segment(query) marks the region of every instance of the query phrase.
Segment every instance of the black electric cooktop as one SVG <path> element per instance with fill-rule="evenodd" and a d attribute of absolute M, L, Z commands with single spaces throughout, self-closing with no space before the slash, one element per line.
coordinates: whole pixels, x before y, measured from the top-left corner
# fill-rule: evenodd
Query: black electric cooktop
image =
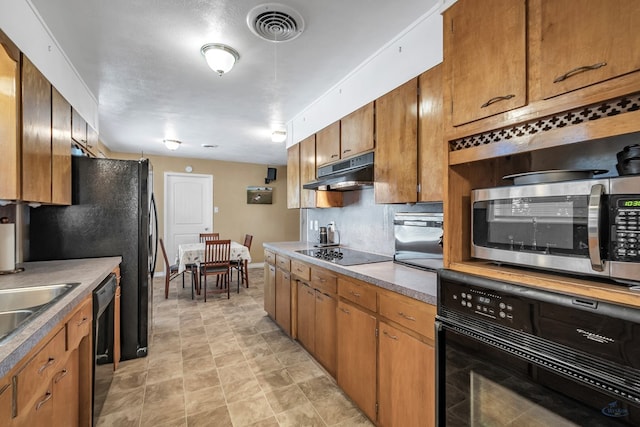
<path fill-rule="evenodd" d="M 350 249 L 337 247 L 338 248 L 325 248 L 302 250 L 298 250 L 297 252 L 308 256 L 313 257 L 344 266 L 373 263 L 379 262 L 392 261 L 391 257 L 375 254 Z"/>

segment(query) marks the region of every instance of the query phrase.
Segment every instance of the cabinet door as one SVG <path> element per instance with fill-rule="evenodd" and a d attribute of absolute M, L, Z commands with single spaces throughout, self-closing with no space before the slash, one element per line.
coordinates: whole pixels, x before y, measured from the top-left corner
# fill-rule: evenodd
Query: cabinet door
<path fill-rule="evenodd" d="M 316 207 L 316 200 L 315 191 L 303 189 L 301 186 L 316 179 L 315 146 L 315 135 L 312 135 L 300 142 L 300 206 L 302 208 L 312 208 Z"/>
<path fill-rule="evenodd" d="M 336 313 L 337 303 L 335 297 L 316 291 L 315 300 L 315 357 L 331 375 L 335 377 L 336 361 Z"/>
<path fill-rule="evenodd" d="M 390 427 L 395 426 L 433 426 L 435 422 L 435 355 L 434 348 L 383 322 L 380 322 L 378 384 L 379 382 L 379 406 L 378 421 L 380 426 Z"/>
<path fill-rule="evenodd" d="M 453 125 L 459 125 L 526 105 L 526 0 L 460 0 L 444 13 L 444 59 L 450 72 L 452 105 L 451 109 Z"/>
<path fill-rule="evenodd" d="M 288 148 L 287 153 L 287 206 L 289 209 L 300 208 L 300 193 L 301 189 L 300 176 L 300 143 Z"/>
<path fill-rule="evenodd" d="M 95 156 L 98 152 L 99 135 L 97 131 L 87 124 L 87 135 L 86 146 L 87 150 L 91 152 Z"/>
<path fill-rule="evenodd" d="M 275 316 L 276 322 L 283 330 L 286 334 L 291 335 L 291 296 L 290 273 L 279 268 L 277 268 L 275 281 L 276 293 L 276 314 Z"/>
<path fill-rule="evenodd" d="M 52 98 L 51 102 L 52 114 L 51 118 L 52 124 L 52 129 L 51 150 L 52 154 L 51 163 L 51 177 L 52 181 L 51 196 L 51 203 L 67 205 L 71 205 L 71 106 L 54 87 L 52 89 Z"/>
<path fill-rule="evenodd" d="M 376 419 L 376 318 L 351 305 L 339 301 L 337 313 L 337 382 L 344 391 L 372 421 Z"/>
<path fill-rule="evenodd" d="M 318 167 L 335 161 L 340 159 L 340 122 L 337 121 L 316 133 L 316 163 Z"/>
<path fill-rule="evenodd" d="M 418 181 L 420 185 L 420 190 L 417 201 L 424 202 L 443 201 L 443 185 L 446 144 L 443 139 L 442 86 L 442 66 L 439 65 L 419 75 L 418 148 Z"/>
<path fill-rule="evenodd" d="M 298 281 L 297 304 L 297 339 L 310 353 L 314 354 L 315 334 L 315 292 L 309 285 L 301 281 Z"/>
<path fill-rule="evenodd" d="M 417 88 L 417 77 L 411 80 L 376 100 L 376 114 L 375 119 L 377 142 L 374 166 L 375 174 L 375 182 L 374 187 L 376 203 L 402 203 L 415 202 L 417 198 L 417 104 L 418 97 Z"/>
<path fill-rule="evenodd" d="M 267 313 L 271 318 L 275 320 L 276 316 L 276 293 L 275 285 L 276 267 L 273 265 L 265 264 L 264 302 L 264 308 Z"/>
<path fill-rule="evenodd" d="M 640 6 L 637 0 L 617 0 L 613 2 L 598 0 L 554 0 L 541 2 L 542 39 L 540 41 L 541 62 L 540 67 L 542 96 L 547 98 L 564 93 L 640 69 L 640 56 L 637 51 L 640 44 Z"/>
<path fill-rule="evenodd" d="M 9 376 L 0 380 L 0 425 L 4 426 L 8 426 L 10 424 L 12 415 L 12 393 L 11 380 Z"/>
<path fill-rule="evenodd" d="M 70 353 L 66 363 L 53 378 L 52 382 L 53 402 L 53 425 L 58 426 L 73 427 L 79 425 L 79 374 L 78 370 L 79 362 L 79 353 L 77 349 Z"/>
<path fill-rule="evenodd" d="M 22 117 L 23 123 L 22 146 L 22 199 L 31 202 L 51 202 L 51 85 L 38 69 L 23 54 L 22 75 Z"/>
<path fill-rule="evenodd" d="M 347 158 L 363 152 L 373 150 L 375 146 L 374 143 L 374 104 L 371 102 L 353 112 L 341 119 L 340 139 L 341 149 L 341 158 Z"/>
<path fill-rule="evenodd" d="M 86 149 L 87 137 L 87 125 L 86 121 L 82 117 L 76 110 L 72 108 L 72 139 L 80 145 Z"/>
<path fill-rule="evenodd" d="M 20 160 L 19 132 L 18 127 L 19 119 L 19 51 L 0 30 L 0 79 L 3 83 L 3 89 L 0 93 L 0 154 L 0 169 L 2 173 L 2 179 L 0 179 L 0 199 L 16 200 L 20 198 L 20 179 L 21 175 Z"/>

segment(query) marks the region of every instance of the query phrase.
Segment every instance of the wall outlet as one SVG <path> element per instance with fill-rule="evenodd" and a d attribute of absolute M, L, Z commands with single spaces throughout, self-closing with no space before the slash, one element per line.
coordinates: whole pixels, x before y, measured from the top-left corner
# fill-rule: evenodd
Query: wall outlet
<path fill-rule="evenodd" d="M 313 221 L 309 221 L 309 230 L 313 231 Z"/>
<path fill-rule="evenodd" d="M 316 220 L 314 220 L 314 230 L 317 231 L 318 231 L 318 221 Z"/>
<path fill-rule="evenodd" d="M 214 208 L 214 213 L 218 213 L 219 211 L 219 209 L 216 205 Z"/>

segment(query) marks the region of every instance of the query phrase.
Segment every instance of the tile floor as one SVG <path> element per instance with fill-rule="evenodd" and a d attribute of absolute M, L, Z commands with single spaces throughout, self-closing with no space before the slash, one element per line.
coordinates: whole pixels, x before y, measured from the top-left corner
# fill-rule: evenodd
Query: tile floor
<path fill-rule="evenodd" d="M 192 301 L 187 275 L 187 287 L 183 290 L 180 278 L 173 280 L 169 299 L 164 299 L 164 277 L 154 279 L 154 326 L 152 343 L 147 357 L 123 362 L 115 374 L 98 422 L 98 426 L 235 426 L 369 426 L 373 425 L 338 388 L 335 382 L 309 355 L 298 343 L 288 338 L 266 315 L 263 309 L 263 269 L 249 269 L 251 287 L 237 294 L 234 282 L 230 300 L 224 295 L 214 295 L 204 304 L 201 296 Z"/>

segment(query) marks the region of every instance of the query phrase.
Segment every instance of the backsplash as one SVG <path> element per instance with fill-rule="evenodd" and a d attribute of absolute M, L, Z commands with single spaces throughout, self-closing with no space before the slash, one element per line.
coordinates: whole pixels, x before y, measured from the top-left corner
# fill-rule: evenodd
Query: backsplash
<path fill-rule="evenodd" d="M 317 221 L 319 226 L 326 226 L 330 221 L 334 221 L 339 232 L 341 244 L 350 248 L 379 254 L 392 256 L 394 252 L 393 218 L 396 212 L 442 212 L 442 203 L 396 204 L 375 204 L 374 192 L 371 188 L 362 190 L 343 192 L 343 198 L 344 206 L 340 208 L 314 209 L 301 209 L 301 240 L 315 243 L 319 241 L 319 231 L 309 229 L 309 224 Z"/>

